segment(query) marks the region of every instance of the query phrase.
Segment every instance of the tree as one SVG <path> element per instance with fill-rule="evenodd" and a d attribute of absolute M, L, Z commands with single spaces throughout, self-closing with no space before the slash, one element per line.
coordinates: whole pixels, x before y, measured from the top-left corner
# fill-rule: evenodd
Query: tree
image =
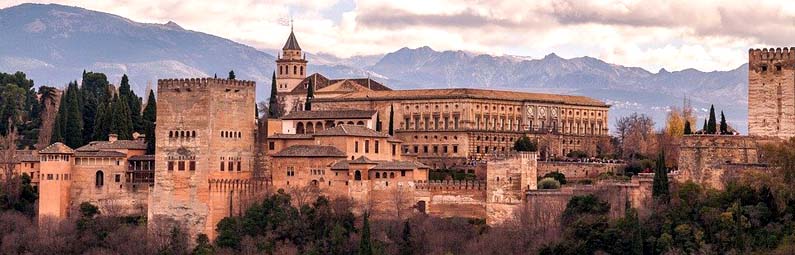
<path fill-rule="evenodd" d="M 57 115 L 58 100 L 61 98 L 57 89 L 53 87 L 41 86 L 38 93 L 39 94 L 42 107 L 41 116 L 41 123 L 36 148 L 43 148 L 51 143 L 51 139 Z"/>
<path fill-rule="evenodd" d="M 214 249 L 210 243 L 209 240 L 208 236 L 205 234 L 198 234 L 196 240 L 196 245 L 193 250 L 192 254 L 195 255 L 209 255 L 214 254 Z"/>
<path fill-rule="evenodd" d="M 233 70 L 230 70 L 229 75 L 228 73 L 228 78 L 226 79 L 231 80 L 235 80 L 236 76 L 235 78 L 235 74 Z"/>
<path fill-rule="evenodd" d="M 686 121 L 684 127 L 684 135 L 691 135 L 692 133 L 692 131 L 690 121 Z"/>
<path fill-rule="evenodd" d="M 667 170 L 665 164 L 665 155 L 664 151 L 661 151 L 657 160 L 655 169 L 655 173 L 653 181 L 653 187 L 652 194 L 654 198 L 661 202 L 666 203 L 670 200 L 669 183 Z"/>
<path fill-rule="evenodd" d="M 267 118 L 276 118 L 280 117 L 279 113 L 280 111 L 278 103 L 278 99 L 277 95 L 278 93 L 276 79 L 275 70 L 272 75 L 272 80 L 270 96 L 269 101 L 268 114 Z"/>
<path fill-rule="evenodd" d="M 376 131 L 381 132 L 382 130 L 382 123 L 380 118 L 380 114 L 376 114 Z"/>
<path fill-rule="evenodd" d="M 403 229 L 400 242 L 399 245 L 399 253 L 402 255 L 409 255 L 414 254 L 413 244 L 411 238 L 411 226 L 408 220 L 407 219 L 404 223 Z"/>
<path fill-rule="evenodd" d="M 153 91 L 149 93 L 146 106 L 143 112 L 142 119 L 144 126 L 145 139 L 147 144 L 147 154 L 155 154 L 155 136 L 156 114 L 157 110 L 156 109 L 157 105 L 155 96 Z"/>
<path fill-rule="evenodd" d="M 564 174 L 559 172 L 560 171 L 553 171 L 555 172 L 550 172 L 544 175 L 543 178 L 548 178 L 546 177 L 552 178 L 559 182 L 561 184 L 565 184 L 567 183 L 566 178 Z"/>
<path fill-rule="evenodd" d="M 394 106 L 392 105 L 390 105 L 389 124 L 388 128 L 388 132 L 390 136 L 394 136 Z"/>
<path fill-rule="evenodd" d="M 721 111 L 721 115 L 720 126 L 720 134 L 724 135 L 728 135 L 729 134 L 728 127 L 723 111 Z"/>
<path fill-rule="evenodd" d="M 112 92 L 111 91 L 110 85 L 105 74 L 92 72 L 88 72 L 83 75 L 82 85 L 80 87 L 78 104 L 81 110 L 81 116 L 83 120 L 83 142 L 86 143 L 94 137 L 93 132 L 96 121 L 96 116 L 98 108 L 100 104 L 107 104 L 111 99 Z M 78 147 L 83 145 L 82 143 Z"/>
<path fill-rule="evenodd" d="M 632 115 L 621 117 L 616 123 L 616 130 L 618 134 L 620 154 L 624 158 L 634 159 L 647 156 L 656 151 L 656 143 L 654 133 L 654 121 L 648 116 L 644 114 L 633 113 Z"/>
<path fill-rule="evenodd" d="M 707 134 L 708 126 L 707 119 L 705 119 L 703 125 L 701 132 L 703 134 Z"/>
<path fill-rule="evenodd" d="M 101 141 L 107 139 L 110 132 L 110 127 L 113 115 L 109 108 L 109 104 L 100 104 L 97 113 L 96 118 L 97 122 L 94 126 L 93 135 L 93 140 L 97 141 Z"/>
<path fill-rule="evenodd" d="M 537 151 L 537 144 L 531 140 L 530 139 L 530 138 L 525 135 L 524 135 L 518 139 L 514 142 L 514 150 L 521 152 L 524 152 Z"/>
<path fill-rule="evenodd" d="M 313 80 L 309 80 L 309 83 L 307 87 L 307 92 L 304 110 L 307 111 L 311 111 L 312 109 L 311 104 L 314 97 L 314 88 L 315 84 L 314 84 Z"/>
<path fill-rule="evenodd" d="M 128 78 L 126 74 L 124 74 L 120 83 L 119 92 L 119 96 L 127 103 L 130 113 L 130 117 L 132 125 L 132 130 L 143 134 L 144 130 L 141 113 L 141 98 L 137 96 L 133 90 L 131 90 Z"/>
<path fill-rule="evenodd" d="M 62 98 L 53 133 L 53 137 L 51 140 L 54 142 L 62 142 L 68 146 L 75 148 L 84 145 L 83 134 L 83 119 L 81 114 L 79 102 L 80 98 L 78 89 L 77 82 L 70 82 Z"/>
<path fill-rule="evenodd" d="M 370 234 L 369 216 L 366 211 L 363 216 L 363 226 L 361 232 L 359 250 L 359 254 L 364 255 L 370 255 L 374 254 L 373 249 L 372 242 Z"/>
<path fill-rule="evenodd" d="M 111 105 L 111 109 L 112 115 L 110 119 L 111 120 L 110 131 L 111 134 L 117 134 L 119 139 L 127 140 L 132 139 L 132 124 L 130 116 L 130 112 L 126 102 L 122 100 L 119 96 L 114 96 Z"/>
<path fill-rule="evenodd" d="M 714 107 L 714 105 L 711 105 L 710 110 L 706 133 L 709 134 L 716 134 L 717 132 L 717 125 L 715 112 Z"/>
<path fill-rule="evenodd" d="M 685 120 L 682 111 L 677 107 L 671 107 L 667 115 L 666 121 L 665 132 L 669 135 L 673 137 L 678 137 L 684 134 L 684 126 Z"/>

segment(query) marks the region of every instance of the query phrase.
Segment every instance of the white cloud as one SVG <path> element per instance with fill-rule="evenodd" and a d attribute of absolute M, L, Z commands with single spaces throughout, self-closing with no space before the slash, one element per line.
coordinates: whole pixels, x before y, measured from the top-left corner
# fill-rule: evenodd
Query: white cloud
<path fill-rule="evenodd" d="M 787 9 L 782 1 L 669 1 L 657 0 L 635 1 L 580 1 L 576 0 L 502 1 L 407 0 L 401 1 L 357 1 L 351 10 L 335 9 L 339 0 L 292 1 L 282 0 L 229 0 L 221 2 L 212 0 L 165 0 L 155 1 L 109 0 L 98 1 L 65 0 L 56 2 L 116 14 L 138 21 L 160 23 L 174 21 L 185 28 L 217 35 L 264 49 L 280 49 L 290 29 L 277 21 L 293 16 L 297 34 L 301 47 L 311 52 L 325 52 L 344 57 L 353 55 L 387 53 L 403 47 L 430 46 L 437 50 L 462 50 L 495 54 L 525 55 L 539 57 L 554 51 L 563 57 L 594 56 L 616 64 L 645 67 L 653 72 L 663 67 L 671 71 L 693 67 L 704 71 L 733 69 L 746 61 L 748 47 L 785 46 L 795 35 L 795 10 Z M 23 3 L 17 0 L 0 0 L 0 8 Z M 327 17 L 329 12 L 341 18 Z"/>

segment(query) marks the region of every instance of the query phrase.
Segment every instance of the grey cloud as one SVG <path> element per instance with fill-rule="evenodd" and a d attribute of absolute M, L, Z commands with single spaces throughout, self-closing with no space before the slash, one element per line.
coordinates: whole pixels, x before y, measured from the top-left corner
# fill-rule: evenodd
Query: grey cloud
<path fill-rule="evenodd" d="M 503 18 L 485 16 L 478 14 L 472 10 L 466 10 L 452 15 L 438 14 L 416 14 L 394 9 L 380 9 L 376 11 L 361 12 L 357 18 L 357 23 L 363 25 L 384 28 L 399 28 L 409 26 L 430 26 L 443 27 L 466 28 L 498 27 L 507 28 L 514 28 L 526 26 L 528 22 L 518 22 Z"/>

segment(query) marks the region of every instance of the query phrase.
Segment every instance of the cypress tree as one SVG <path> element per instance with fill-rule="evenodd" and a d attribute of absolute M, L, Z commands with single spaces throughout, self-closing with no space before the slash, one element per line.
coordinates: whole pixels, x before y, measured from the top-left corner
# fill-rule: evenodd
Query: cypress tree
<path fill-rule="evenodd" d="M 114 96 L 111 105 L 111 111 L 112 115 L 111 118 L 110 133 L 117 134 L 119 139 L 126 140 L 132 139 L 132 124 L 130 118 L 130 112 L 126 102 L 122 100 L 119 96 Z"/>
<path fill-rule="evenodd" d="M 76 82 L 70 84 L 61 103 L 66 105 L 63 112 L 59 113 L 64 115 L 63 117 L 61 129 L 62 130 L 61 135 L 63 141 L 68 147 L 76 148 L 84 145 L 83 118 L 81 114 L 79 101 L 80 101 L 79 89 Z"/>
<path fill-rule="evenodd" d="M 110 130 L 109 125 L 113 114 L 109 110 L 109 104 L 101 104 L 98 109 L 96 118 L 97 122 L 94 126 L 93 135 L 93 140 L 98 141 L 107 140 Z"/>
<path fill-rule="evenodd" d="M 692 134 L 691 125 L 689 121 L 685 121 L 684 128 L 684 134 L 686 135 L 690 135 Z"/>
<path fill-rule="evenodd" d="M 269 100 L 268 114 L 268 118 L 277 118 L 281 116 L 277 116 L 278 111 L 277 110 L 278 105 L 277 98 L 277 89 L 275 71 L 274 71 L 272 75 L 272 79 L 271 92 Z"/>
<path fill-rule="evenodd" d="M 359 254 L 364 255 L 372 255 L 373 253 L 373 249 L 371 241 L 370 233 L 370 229 L 368 217 L 368 213 L 365 212 L 363 217 L 363 225 L 361 234 L 359 250 Z"/>
<path fill-rule="evenodd" d="M 414 254 L 413 250 L 413 246 L 411 240 L 411 229 L 410 224 L 408 220 L 404 221 L 404 226 L 402 234 L 401 239 L 399 250 L 400 255 L 407 255 Z"/>
<path fill-rule="evenodd" d="M 149 92 L 148 98 L 146 106 L 143 112 L 142 118 L 143 120 L 145 137 L 147 145 L 147 154 L 154 154 L 155 150 L 155 134 L 156 112 L 156 101 L 155 97 L 154 92 Z"/>
<path fill-rule="evenodd" d="M 133 131 L 141 133 L 143 132 L 143 125 L 141 117 L 141 98 L 136 95 L 131 89 L 127 75 L 123 75 L 120 83 L 119 92 L 120 95 L 127 104 L 130 111 L 130 115 L 131 121 L 133 127 Z"/>
<path fill-rule="evenodd" d="M 313 80 L 309 80 L 309 84 L 307 88 L 307 93 L 306 98 L 305 107 L 304 107 L 306 111 L 311 111 L 311 103 L 314 96 L 314 82 L 311 81 Z"/>
<path fill-rule="evenodd" d="M 707 124 L 707 119 L 705 119 L 704 122 L 702 130 L 702 134 L 706 134 L 707 132 L 708 125 Z"/>
<path fill-rule="evenodd" d="M 389 122 L 388 131 L 390 136 L 394 136 L 394 112 L 393 105 L 390 105 L 390 109 Z"/>
<path fill-rule="evenodd" d="M 94 138 L 93 134 L 97 111 L 100 104 L 107 104 L 111 98 L 110 84 L 107 79 L 106 75 L 102 73 L 84 72 L 83 79 L 79 94 L 80 98 L 79 104 L 84 127 L 83 133 L 84 141 L 88 141 Z"/>
<path fill-rule="evenodd" d="M 721 115 L 720 126 L 720 134 L 725 135 L 729 134 L 728 128 L 723 111 L 721 111 Z"/>
<path fill-rule="evenodd" d="M 715 112 L 714 107 L 714 105 L 711 105 L 708 123 L 707 124 L 707 133 L 710 134 L 716 134 L 717 132 L 717 125 Z"/>
<path fill-rule="evenodd" d="M 665 166 L 665 155 L 664 151 L 661 151 L 657 159 L 655 173 L 653 181 L 653 197 L 664 203 L 668 203 L 670 198 L 669 187 L 669 182 L 668 177 L 667 170 Z"/>
<path fill-rule="evenodd" d="M 228 75 L 228 79 L 230 80 L 234 80 L 236 78 L 235 75 L 234 71 L 232 70 L 231 69 Z"/>

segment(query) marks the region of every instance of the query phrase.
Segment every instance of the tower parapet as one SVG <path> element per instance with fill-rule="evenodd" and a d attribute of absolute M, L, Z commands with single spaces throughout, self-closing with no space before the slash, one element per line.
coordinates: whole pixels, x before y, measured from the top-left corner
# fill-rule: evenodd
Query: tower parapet
<path fill-rule="evenodd" d="M 749 135 L 786 138 L 795 136 L 795 89 L 792 85 L 795 81 L 795 47 L 786 48 L 779 48 L 749 49 L 748 56 L 748 125 Z"/>

